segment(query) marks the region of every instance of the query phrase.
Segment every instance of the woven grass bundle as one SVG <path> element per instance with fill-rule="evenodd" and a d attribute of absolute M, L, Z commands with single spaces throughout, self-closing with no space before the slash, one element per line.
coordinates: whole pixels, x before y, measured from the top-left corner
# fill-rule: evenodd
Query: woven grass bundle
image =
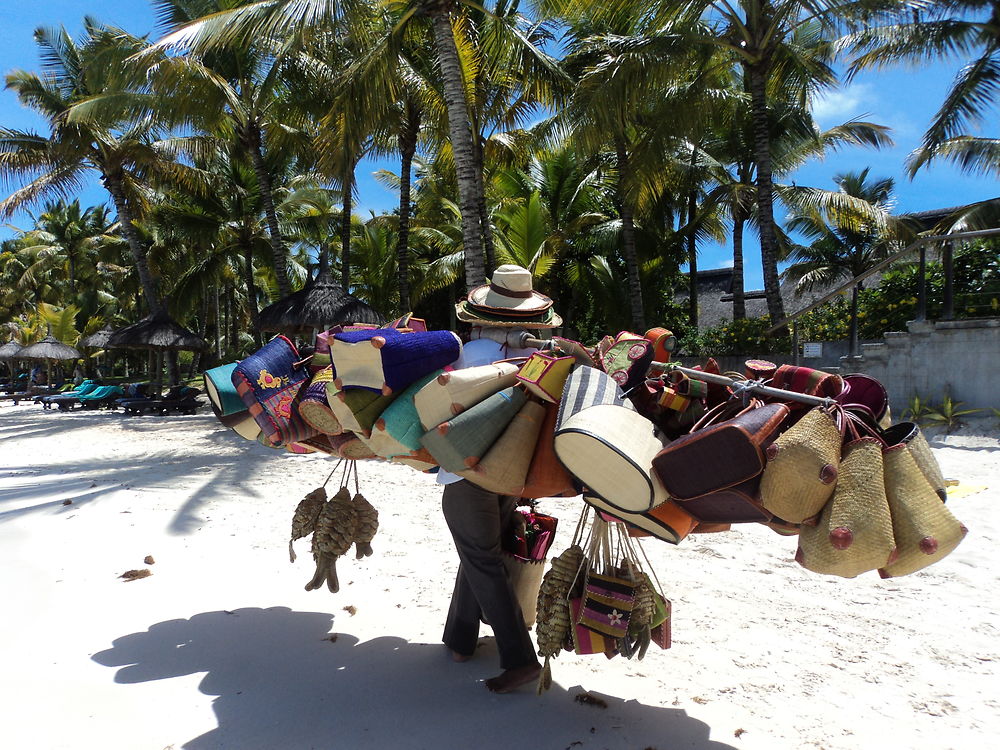
<path fill-rule="evenodd" d="M 354 536 L 354 542 L 356 550 L 356 560 L 373 555 L 373 550 L 370 544 L 377 532 L 379 525 L 377 509 L 359 493 L 354 495 L 352 502 L 355 511 L 356 521 Z"/>
<path fill-rule="evenodd" d="M 325 581 L 329 590 L 335 594 L 340 590 L 336 570 L 337 558 L 347 553 L 354 540 L 357 521 L 357 516 L 349 491 L 345 486 L 336 495 L 325 503 L 317 521 L 312 542 L 312 550 L 316 565 L 316 572 L 305 588 L 309 591 L 318 588 Z"/>
<path fill-rule="evenodd" d="M 291 536 L 289 542 L 289 551 L 290 561 L 294 563 L 296 558 L 292 543 L 298 539 L 304 538 L 315 531 L 316 524 L 327 498 L 325 487 L 319 487 L 306 495 L 299 503 L 294 511 L 291 528 Z"/>
<path fill-rule="evenodd" d="M 551 687 L 551 677 L 550 658 L 556 655 L 562 650 L 570 631 L 570 621 L 568 601 L 571 590 L 584 561 L 584 555 L 581 547 L 574 544 L 553 560 L 549 571 L 545 574 L 539 592 L 536 619 L 536 637 L 538 645 L 538 655 L 544 657 L 545 661 L 539 679 L 538 690 L 540 694 Z"/>

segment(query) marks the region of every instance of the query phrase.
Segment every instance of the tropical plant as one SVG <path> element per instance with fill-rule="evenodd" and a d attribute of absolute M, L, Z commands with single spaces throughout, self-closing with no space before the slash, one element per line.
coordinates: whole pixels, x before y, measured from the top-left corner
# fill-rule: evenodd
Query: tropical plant
<path fill-rule="evenodd" d="M 867 204 L 871 208 L 862 214 L 850 206 L 829 206 L 824 209 L 814 207 L 795 211 L 788 223 L 789 228 L 812 240 L 809 245 L 795 245 L 791 253 L 792 264 L 785 272 L 785 276 L 795 282 L 798 289 L 811 289 L 818 285 L 828 286 L 840 281 L 856 278 L 901 247 L 901 243 L 911 234 L 905 221 L 889 216 L 894 183 L 891 177 L 868 181 L 869 169 L 856 173 L 850 172 L 837 175 L 834 179 L 841 193 Z M 852 286 L 850 339 L 852 353 L 857 353 L 858 333 L 858 295 L 863 283 Z"/>
<path fill-rule="evenodd" d="M 121 229 L 127 240 L 149 310 L 154 313 L 163 310 L 156 280 L 148 267 L 146 252 L 134 223 L 143 212 L 150 178 L 175 182 L 185 178 L 187 171 L 155 147 L 157 125 L 150 117 L 135 117 L 136 107 L 122 106 L 122 101 L 142 94 L 134 89 L 135 73 L 131 58 L 146 48 L 145 41 L 88 17 L 84 21 L 84 34 L 78 42 L 64 29 L 37 29 L 34 37 L 41 51 L 44 74 L 16 71 L 6 77 L 7 88 L 13 90 L 22 104 L 43 116 L 49 128 L 49 135 L 0 127 L 0 175 L 7 182 L 25 181 L 0 204 L 0 216 L 10 216 L 16 211 L 51 197 L 65 197 L 80 186 L 88 171 L 96 171 L 115 204 Z M 117 103 L 91 115 L 74 109 L 96 95 Z"/>
<path fill-rule="evenodd" d="M 949 433 L 963 425 L 965 420 L 962 418 L 984 411 L 980 409 L 962 409 L 964 402 L 952 400 L 950 390 L 946 389 L 940 405 L 928 405 L 923 415 L 922 426 L 933 427 L 943 427 Z"/>

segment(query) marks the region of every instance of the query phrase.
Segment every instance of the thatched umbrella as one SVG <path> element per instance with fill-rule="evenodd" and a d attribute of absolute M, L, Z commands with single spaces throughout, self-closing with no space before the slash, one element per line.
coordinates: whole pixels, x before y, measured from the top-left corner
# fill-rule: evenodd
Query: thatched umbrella
<path fill-rule="evenodd" d="M 145 349 L 157 352 L 157 361 L 156 388 L 160 389 L 163 352 L 184 350 L 199 351 L 210 348 L 208 343 L 198 335 L 184 328 L 164 313 L 150 315 L 138 322 L 114 331 L 105 344 L 105 348 Z"/>
<path fill-rule="evenodd" d="M 47 377 L 49 386 L 51 386 L 51 361 L 56 360 L 73 360 L 81 358 L 80 352 L 74 347 L 59 341 L 55 337 L 48 335 L 43 339 L 20 350 L 17 354 L 18 359 L 30 359 L 43 360 L 47 362 Z"/>
<path fill-rule="evenodd" d="M 107 347 L 107 343 L 114 332 L 110 325 L 105 325 L 105 327 L 89 336 L 85 337 L 78 342 L 78 346 L 85 348 L 102 349 Z"/>
<path fill-rule="evenodd" d="M 103 349 L 107 348 L 107 344 L 114 331 L 108 323 L 103 328 L 89 336 L 85 337 L 78 342 L 78 347 L 100 350 L 90 357 L 96 356 L 100 357 Z M 100 370 L 97 370 L 98 374 L 100 374 Z"/>
<path fill-rule="evenodd" d="M 13 339 L 0 347 L 0 361 L 7 361 L 10 371 L 12 380 L 15 375 L 13 361 L 18 358 L 19 353 L 24 348 L 16 341 Z"/>
<path fill-rule="evenodd" d="M 303 288 L 269 305 L 260 312 L 258 318 L 260 331 L 274 331 L 289 334 L 310 333 L 326 330 L 335 325 L 345 323 L 366 323 L 380 325 L 385 322 L 382 316 L 367 304 L 347 293 L 332 278 L 324 263 L 315 278 L 309 280 Z"/>

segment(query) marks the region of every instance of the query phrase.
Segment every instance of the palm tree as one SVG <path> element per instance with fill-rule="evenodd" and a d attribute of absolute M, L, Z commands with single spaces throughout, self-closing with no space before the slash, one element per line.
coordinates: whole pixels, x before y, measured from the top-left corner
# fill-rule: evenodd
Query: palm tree
<path fill-rule="evenodd" d="M 983 123 L 996 105 L 1000 81 L 1000 3 L 996 0 L 948 0 L 931 4 L 921 4 L 896 22 L 868 27 L 844 37 L 839 44 L 854 55 L 849 75 L 867 69 L 881 69 L 908 61 L 925 61 L 967 52 L 974 56 L 957 74 L 942 104 L 924 135 L 921 146 L 909 157 L 908 166 L 911 176 L 938 156 L 954 161 L 968 171 L 997 172 L 1000 168 L 1000 141 L 966 135 L 973 126 Z"/>
<path fill-rule="evenodd" d="M 818 54 L 845 24 L 858 20 L 873 22 L 880 12 L 898 11 L 901 4 L 872 0 L 745 0 L 732 4 L 715 0 L 691 0 L 680 3 L 682 14 L 702 17 L 703 26 L 686 26 L 691 37 L 724 50 L 733 56 L 744 72 L 753 136 L 757 218 L 760 237 L 765 294 L 771 319 L 777 323 L 785 318 L 777 267 L 779 256 L 778 235 L 774 218 L 773 156 L 768 113 L 774 105 L 772 95 L 778 82 L 793 77 L 799 81 L 803 104 L 818 87 L 833 85 L 835 77 L 829 65 L 830 55 Z M 663 6 L 666 16 L 676 16 L 674 3 Z M 804 51 L 800 45 L 803 37 L 817 40 Z"/>
<path fill-rule="evenodd" d="M 78 188 L 88 171 L 95 171 L 115 204 L 121 229 L 128 243 L 148 307 L 153 314 L 163 310 L 155 278 L 151 272 L 134 222 L 143 209 L 143 194 L 148 178 L 176 178 L 181 170 L 157 150 L 153 141 L 157 129 L 151 118 L 129 116 L 125 107 L 105 108 L 100 117 L 76 116 L 73 109 L 92 97 L 113 94 L 115 99 L 129 96 L 130 58 L 144 49 L 147 43 L 116 28 L 103 26 L 91 18 L 85 18 L 83 39 L 77 43 L 64 29 L 37 29 L 34 36 L 43 56 L 44 75 L 17 70 L 7 76 L 6 83 L 23 105 L 38 112 L 49 124 L 49 136 L 0 127 L 0 173 L 8 180 L 28 179 L 26 183 L 0 203 L 0 216 L 8 217 L 15 211 L 54 196 L 64 196 Z"/>
<path fill-rule="evenodd" d="M 475 157 L 466 88 L 456 38 L 461 38 L 462 6 L 466 0 L 414 0 L 393 5 L 400 10 L 398 28 L 403 28 L 415 18 L 426 18 L 431 25 L 448 118 L 462 218 L 466 284 L 471 288 L 485 279 L 481 224 L 479 220 Z M 260 0 L 249 4 L 237 3 L 184 25 L 159 42 L 162 47 L 185 48 L 196 54 L 233 46 L 244 47 L 267 40 L 280 41 L 299 34 L 334 33 L 345 32 L 351 27 L 352 15 L 367 16 L 363 0 L 355 2 L 336 2 L 332 0 Z"/>
<path fill-rule="evenodd" d="M 884 224 L 880 225 L 872 221 L 870 216 L 848 208 L 802 209 L 794 212 L 788 224 L 789 229 L 801 233 L 812 242 L 808 245 L 795 245 L 791 254 L 792 265 L 785 271 L 785 276 L 796 283 L 798 289 L 808 290 L 818 286 L 825 286 L 857 277 L 898 249 L 910 233 L 905 222 L 890 215 L 894 182 L 890 177 L 869 181 L 869 168 L 859 172 L 849 172 L 837 175 L 834 179 L 840 193 L 866 203 L 883 218 Z M 858 352 L 858 294 L 863 285 L 859 283 L 852 288 L 850 335 L 852 355 Z"/>

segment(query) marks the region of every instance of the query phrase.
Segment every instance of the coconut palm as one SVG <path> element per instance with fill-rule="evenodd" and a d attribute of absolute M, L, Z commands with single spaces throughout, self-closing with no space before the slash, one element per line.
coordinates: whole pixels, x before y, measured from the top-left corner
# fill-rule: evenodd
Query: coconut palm
<path fill-rule="evenodd" d="M 996 173 L 1000 170 L 1000 147 L 996 139 L 972 137 L 966 134 L 975 126 L 984 123 L 997 104 L 1000 87 L 1000 3 L 996 0 L 945 0 L 940 2 L 916 4 L 911 13 L 884 25 L 873 25 L 845 36 L 839 45 L 854 54 L 850 75 L 866 69 L 882 69 L 905 62 L 919 62 L 966 53 L 972 57 L 957 74 L 944 100 L 923 137 L 921 145 L 909 158 L 908 167 L 911 175 L 938 156 L 957 162 L 963 169 Z"/>
<path fill-rule="evenodd" d="M 49 135 L 0 127 L 0 176 L 9 181 L 24 181 L 22 185 L 0 203 L 0 216 L 10 216 L 13 212 L 49 198 L 66 196 L 80 187 L 87 172 L 96 172 L 115 204 L 121 229 L 127 241 L 149 310 L 154 313 L 163 310 L 157 286 L 149 265 L 134 222 L 144 209 L 144 196 L 150 179 L 176 179 L 184 170 L 165 157 L 154 145 L 157 127 L 151 117 L 134 117 L 129 107 L 108 107 L 97 117 L 75 116 L 74 108 L 95 96 L 113 94 L 116 101 L 130 98 L 132 66 L 128 61 L 147 46 L 143 40 L 86 17 L 82 39 L 76 42 L 65 29 L 37 29 L 34 36 L 42 55 L 44 74 L 16 71 L 7 76 L 6 87 L 14 91 L 21 103 L 41 115 L 48 123 Z"/>
<path fill-rule="evenodd" d="M 466 283 L 470 287 L 481 283 L 485 277 L 482 237 L 476 190 L 475 157 L 465 84 L 456 40 L 461 38 L 462 8 L 464 0 L 413 0 L 390 4 L 400 19 L 398 25 L 401 29 L 416 18 L 425 18 L 430 22 L 447 111 L 462 218 L 463 242 L 465 249 Z M 367 16 L 364 0 L 337 2 L 330 0 L 260 0 L 248 4 L 233 2 L 225 8 L 184 25 L 159 42 L 165 48 L 184 48 L 196 54 L 227 47 L 243 47 L 266 40 L 279 41 L 298 34 L 333 33 L 347 32 L 354 14 Z"/>
<path fill-rule="evenodd" d="M 873 23 L 880 15 L 899 11 L 902 4 L 879 0 L 743 0 L 733 4 L 711 0 L 692 0 L 678 3 L 664 3 L 661 7 L 665 18 L 676 19 L 679 11 L 689 19 L 700 17 L 701 24 L 688 24 L 677 27 L 692 38 L 714 46 L 729 53 L 744 72 L 753 136 L 757 219 L 760 237 L 764 284 L 769 314 L 774 321 L 785 319 L 777 267 L 779 255 L 778 237 L 774 214 L 773 158 L 768 113 L 774 105 L 773 95 L 779 82 L 793 78 L 797 80 L 803 103 L 819 88 L 832 85 L 836 79 L 829 65 L 830 55 L 817 54 L 825 47 L 832 54 L 829 41 L 835 38 L 846 24 L 860 20 Z M 804 37 L 813 39 L 805 50 L 801 43 Z"/>
<path fill-rule="evenodd" d="M 785 272 L 785 276 L 796 283 L 797 288 L 808 290 L 818 286 L 827 286 L 857 277 L 902 247 L 902 243 L 912 234 L 905 221 L 891 216 L 894 182 L 891 178 L 869 179 L 869 168 L 861 171 L 838 174 L 834 179 L 839 192 L 868 204 L 884 221 L 880 224 L 874 223 L 868 213 L 862 214 L 850 208 L 832 207 L 825 209 L 815 207 L 794 211 L 788 223 L 789 229 L 800 233 L 812 242 L 807 245 L 795 245 L 790 256 L 792 263 Z M 852 287 L 850 337 L 852 354 L 857 352 L 858 331 L 857 320 L 859 291 L 864 284 L 860 283 Z"/>

